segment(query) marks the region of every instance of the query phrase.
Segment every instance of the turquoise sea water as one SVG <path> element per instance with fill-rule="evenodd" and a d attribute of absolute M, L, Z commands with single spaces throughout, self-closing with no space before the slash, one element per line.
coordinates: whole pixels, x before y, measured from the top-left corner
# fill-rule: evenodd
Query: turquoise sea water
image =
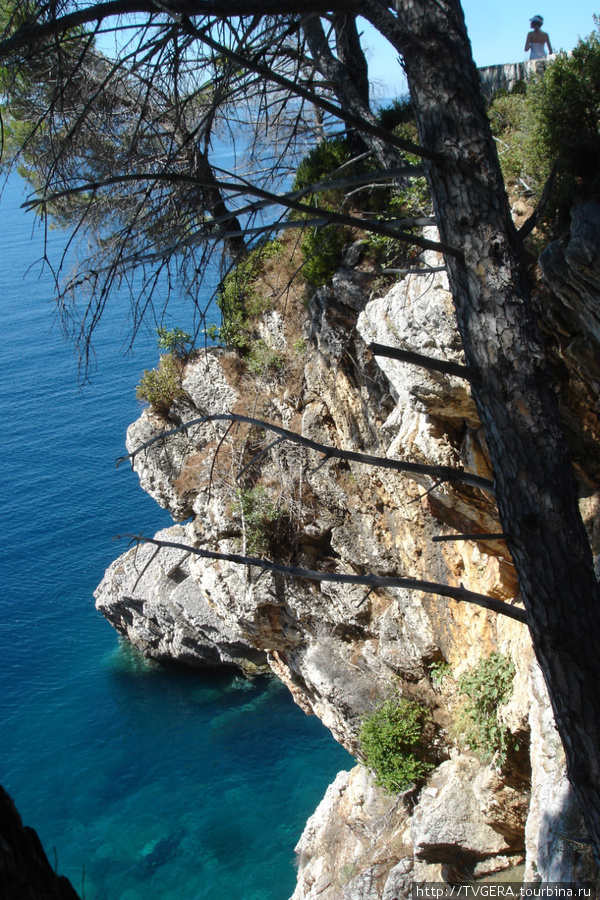
<path fill-rule="evenodd" d="M 41 253 L 41 237 L 32 234 L 32 219 L 20 211 L 22 183 L 12 179 L 0 201 L 0 420 L 2 424 L 0 646 L 0 781 L 15 800 L 25 823 L 36 827 L 50 859 L 88 900 L 286 900 L 294 888 L 293 848 L 305 822 L 338 770 L 352 762 L 316 719 L 304 716 L 276 680 L 249 682 L 235 676 L 149 667 L 117 640 L 115 632 L 94 609 L 92 593 L 108 564 L 126 547 L 111 540 L 123 531 L 151 533 L 171 521 L 140 489 L 135 475 L 123 467 L 115 471 L 114 460 L 122 453 L 126 427 L 139 412 L 134 390 L 141 371 L 158 360 L 154 336 L 145 338 L 133 357 L 122 355 L 124 332 L 114 316 L 106 321 L 98 339 L 98 369 L 89 386 L 78 389 L 76 359 L 53 324 L 52 281 L 35 264 Z"/>

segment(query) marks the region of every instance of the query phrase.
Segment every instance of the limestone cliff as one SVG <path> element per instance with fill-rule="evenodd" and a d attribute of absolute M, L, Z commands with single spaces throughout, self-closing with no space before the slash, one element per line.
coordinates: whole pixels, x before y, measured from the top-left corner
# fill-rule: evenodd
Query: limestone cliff
<path fill-rule="evenodd" d="M 407 895 L 412 881 L 451 879 L 457 870 L 481 876 L 526 862 L 528 878 L 562 880 L 590 877 L 581 824 L 564 772 L 562 753 L 524 624 L 477 607 L 409 589 L 374 589 L 297 579 L 195 555 L 187 549 L 144 546 L 125 553 L 110 567 L 97 591 L 97 605 L 119 631 L 148 656 L 200 665 L 231 664 L 250 674 L 268 665 L 306 712 L 318 715 L 336 738 L 354 754 L 360 754 L 357 734 L 362 718 L 394 690 L 429 707 L 435 729 L 429 750 L 437 766 L 424 788 L 393 799 L 383 793 L 364 766 L 338 775 L 298 844 L 299 878 L 294 898 L 385 900 Z M 304 316 L 283 290 L 275 291 L 269 310 L 254 327 L 266 364 L 254 375 L 233 351 L 200 352 L 186 367 L 183 384 L 187 396 L 173 404 L 169 422 L 146 409 L 127 433 L 129 451 L 165 434 L 134 457 L 142 486 L 182 524 L 160 533 L 164 540 L 225 553 L 249 553 L 320 571 L 404 576 L 464 587 L 518 605 L 516 576 L 502 541 L 433 541 L 442 534 L 500 532 L 492 495 L 478 488 L 324 457 L 299 445 L 275 441 L 261 429 L 206 422 L 168 436 L 173 427 L 211 413 L 245 413 L 281 426 L 326 445 L 414 462 L 460 466 L 474 474 L 490 476 L 485 443 L 466 381 L 371 355 L 366 345 L 373 341 L 460 363 L 462 356 L 441 259 L 425 255 L 426 274 L 411 274 L 382 294 L 355 244 L 330 286 L 316 291 Z M 592 534 L 596 532 L 597 451 L 599 383 L 577 348 L 595 353 L 599 279 L 598 250 L 574 251 L 598 209 L 575 215 L 572 241 L 555 248 L 544 270 L 551 288 L 559 271 L 562 287 L 541 290 L 544 326 L 554 335 L 553 360 L 560 381 L 563 410 L 585 491 L 585 511 Z M 500 713 L 514 739 L 504 767 L 483 763 L 467 751 L 453 724 L 458 701 L 455 678 L 433 679 L 435 664 L 445 660 L 455 677 L 495 650 L 513 659 L 516 671 L 512 700 Z M 261 509 L 261 516 L 251 516 L 250 500 Z"/>

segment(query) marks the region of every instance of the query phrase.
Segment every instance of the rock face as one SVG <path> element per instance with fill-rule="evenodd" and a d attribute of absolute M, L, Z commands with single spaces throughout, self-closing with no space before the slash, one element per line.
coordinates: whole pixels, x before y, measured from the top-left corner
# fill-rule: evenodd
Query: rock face
<path fill-rule="evenodd" d="M 160 661 L 177 662 L 200 667 L 213 667 L 220 664 L 238 667 L 249 676 L 267 668 L 266 654 L 256 649 L 240 636 L 239 630 L 232 630 L 213 612 L 203 589 L 191 576 L 189 551 L 167 547 L 161 548 L 146 544 L 121 556 L 106 572 L 97 599 L 97 606 L 116 629 L 146 656 Z M 179 525 L 156 534 L 156 539 L 180 543 L 190 542 L 185 529 Z"/>
<path fill-rule="evenodd" d="M 598 405 L 600 384 L 600 204 L 592 201 L 573 207 L 570 233 L 547 247 L 540 257 L 540 268 L 549 291 L 539 298 L 538 309 L 552 357 L 560 389 L 565 430 L 571 439 L 575 461 L 581 476 L 594 488 L 600 477 L 600 450 L 597 439 L 600 422 L 600 409 Z"/>
<path fill-rule="evenodd" d="M 424 788 L 393 799 L 384 795 L 364 766 L 338 776 L 298 844 L 299 874 L 294 900 L 385 900 L 408 895 L 412 881 L 451 879 L 465 869 L 479 877 L 526 861 L 531 878 L 561 880 L 565 871 L 583 878 L 589 861 L 581 853 L 556 871 L 558 834 L 581 835 L 552 729 L 552 717 L 535 668 L 528 633 L 521 623 L 476 607 L 412 589 L 378 589 L 300 578 L 244 567 L 224 558 L 204 558 L 187 550 L 185 545 L 218 553 L 267 557 L 294 566 L 344 575 L 375 573 L 463 586 L 510 603 L 519 603 L 515 574 L 504 544 L 495 540 L 434 542 L 439 534 L 500 531 L 492 496 L 478 488 L 332 458 L 254 427 L 213 420 L 168 435 L 174 427 L 209 414 L 248 413 L 321 444 L 370 455 L 461 468 L 487 478 L 490 474 L 485 443 L 466 381 L 370 354 L 371 341 L 461 363 L 462 356 L 445 275 L 435 254 L 423 256 L 427 274 L 410 275 L 383 296 L 369 298 L 372 274 L 353 246 L 331 286 L 316 292 L 305 316 L 290 313 L 282 296 L 256 325 L 256 337 L 284 362 L 253 375 L 236 354 L 209 350 L 188 364 L 183 382 L 188 397 L 174 405 L 168 422 L 147 410 L 129 430 L 127 443 L 143 487 L 177 519 L 190 521 L 163 531 L 158 538 L 184 547 L 145 546 L 128 552 L 111 566 L 97 592 L 97 605 L 122 634 L 149 656 L 200 665 L 231 664 L 250 674 L 268 665 L 306 712 L 318 715 L 338 741 L 360 757 L 358 733 L 362 718 L 394 691 L 427 706 L 433 723 L 429 751 L 436 767 Z M 512 659 L 516 671 L 512 699 L 499 712 L 511 738 L 503 769 L 475 760 L 456 724 L 460 703 L 455 678 L 496 650 Z M 544 275 L 575 267 L 590 288 L 587 302 L 569 288 L 571 275 L 546 308 L 547 322 L 568 321 L 579 345 L 594 346 L 599 266 L 583 241 L 574 237 L 558 263 L 545 264 Z M 580 366 L 577 346 L 556 352 L 564 371 L 561 386 L 565 420 L 578 418 L 568 402 L 597 405 L 600 379 Z M 581 460 L 586 489 L 585 511 L 591 533 L 595 534 L 598 478 L 593 464 Z M 597 442 L 600 426 L 592 414 L 571 438 Z M 445 662 L 453 674 L 436 684 L 431 667 Z M 562 800 L 550 802 L 558 784 Z"/>
<path fill-rule="evenodd" d="M 48 860 L 36 831 L 30 827 L 24 826 L 13 802 L 7 793 L 0 786 L 0 876 L 1 896 L 9 900 L 79 900 L 79 895 L 66 877 L 57 875 Z"/>
<path fill-rule="evenodd" d="M 486 100 L 490 100 L 500 91 L 510 91 L 520 82 L 527 81 L 542 73 L 548 63 L 552 61 L 552 57 L 537 60 L 525 60 L 512 64 L 504 64 L 479 68 L 479 73 L 482 91 Z"/>

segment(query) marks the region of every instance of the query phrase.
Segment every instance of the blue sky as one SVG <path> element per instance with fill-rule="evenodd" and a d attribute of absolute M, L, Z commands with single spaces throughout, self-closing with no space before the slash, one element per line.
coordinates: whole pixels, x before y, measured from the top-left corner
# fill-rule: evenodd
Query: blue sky
<path fill-rule="evenodd" d="M 475 59 L 478 67 L 519 61 L 526 58 L 524 47 L 530 18 L 538 14 L 544 18 L 544 30 L 548 33 L 554 49 L 572 50 L 579 37 L 586 37 L 594 30 L 593 13 L 600 13 L 600 0 L 536 0 L 528 6 L 521 0 L 504 0 L 500 3 L 492 3 L 488 0 L 461 0 Z M 406 92 L 394 53 L 384 39 L 369 30 L 365 29 L 366 42 L 370 50 L 369 61 L 372 80 L 380 86 L 376 93 L 387 97 Z"/>

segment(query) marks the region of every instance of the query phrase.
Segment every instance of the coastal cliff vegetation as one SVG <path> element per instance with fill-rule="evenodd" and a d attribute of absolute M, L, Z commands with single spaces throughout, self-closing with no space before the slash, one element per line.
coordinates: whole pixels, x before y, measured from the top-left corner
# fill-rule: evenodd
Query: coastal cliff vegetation
<path fill-rule="evenodd" d="M 580 347 L 593 346 L 577 304 L 539 313 L 540 286 L 529 265 L 541 242 L 562 241 L 572 203 L 598 198 L 598 34 L 550 66 L 542 80 L 485 107 L 458 0 L 345 4 L 295 0 L 284 10 L 265 0 L 213 4 L 204 0 L 51 6 L 14 0 L 0 21 L 6 167 L 20 166 L 34 188 L 30 208 L 73 226 L 85 249 L 75 270 L 57 285 L 58 314 L 88 366 L 94 332 L 117 285 L 130 286 L 132 341 L 147 318 L 162 323 L 172 291 L 183 291 L 195 309 L 194 335 L 163 329 L 160 366 L 143 374 L 138 395 L 152 406 L 130 434 L 130 458 L 145 485 L 182 525 L 141 550 L 169 555 L 159 581 L 136 574 L 134 588 L 144 592 L 145 652 L 158 658 L 237 666 L 249 674 L 271 667 L 305 710 L 318 714 L 343 744 L 364 758 L 388 792 L 432 781 L 407 829 L 382 842 L 395 848 L 389 889 L 432 873 L 425 866 L 515 858 L 525 850 L 525 796 L 532 787 L 527 701 L 511 698 L 516 660 L 537 658 L 596 861 L 600 863 L 600 671 L 594 497 L 598 487 L 595 455 L 578 451 L 576 419 L 593 445 L 596 425 L 587 410 L 598 385 L 582 369 L 568 330 L 581 327 Z M 411 100 L 377 112 L 370 105 L 367 68 L 356 16 L 364 16 L 403 58 Z M 436 835 L 458 782 L 471 818 L 478 803 L 470 788 L 504 797 L 479 835 L 460 844 Z M 108 573 L 100 589 L 109 619 L 135 643 L 135 615 L 121 606 L 131 582 L 131 557 L 123 556 Z M 494 757 L 488 768 L 461 753 L 450 721 L 460 707 L 472 726 L 465 743 Z M 339 797 L 360 792 L 375 821 L 385 801 L 358 775 L 347 778 Z M 174 614 L 192 601 L 196 621 L 167 636 L 161 618 L 166 591 Z M 225 168 L 213 151 L 215 140 L 233 138 L 244 164 Z M 433 667 L 453 663 L 464 673 L 433 681 Z M 353 860 L 345 875 L 367 878 L 364 852 Z M 217 265 L 220 284 L 207 301 L 204 284 Z M 114 51 L 103 51 L 99 31 L 116 35 Z M 552 314 L 562 323 L 561 342 L 549 338 Z M 402 697 L 388 700 L 391 678 L 401 678 Z M 304 894 L 316 880 L 306 851 Z M 520 229 L 513 222 L 514 206 L 525 198 Z M 459 547 L 439 550 L 450 528 Z M 131 32 L 123 38 L 121 15 L 131 16 Z M 220 308 L 220 326 L 211 321 L 210 302 Z M 504 663 L 499 646 L 509 647 L 513 660 Z M 435 300 L 418 303 L 431 287 Z"/>

